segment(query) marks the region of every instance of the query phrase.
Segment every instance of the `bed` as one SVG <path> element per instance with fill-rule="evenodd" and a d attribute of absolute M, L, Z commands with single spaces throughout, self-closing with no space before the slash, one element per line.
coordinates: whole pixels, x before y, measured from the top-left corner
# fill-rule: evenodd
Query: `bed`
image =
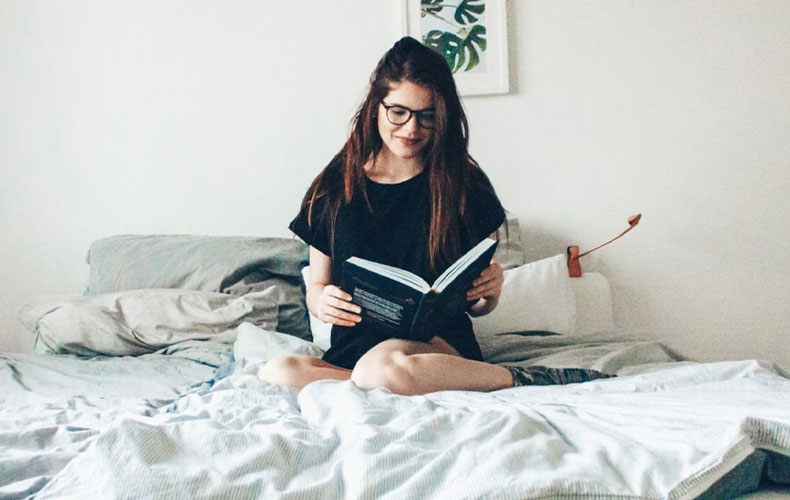
<path fill-rule="evenodd" d="M 598 369 L 618 376 L 577 385 L 520 387 L 488 393 L 449 391 L 413 397 L 397 396 L 383 389 L 361 390 L 350 382 L 320 381 L 298 391 L 261 382 L 256 375 L 259 366 L 282 352 L 320 355 L 326 340 L 321 325 L 311 320 L 304 304 L 303 270 L 307 264 L 307 248 L 295 239 L 267 238 L 124 235 L 98 240 L 88 250 L 89 280 L 83 295 L 34 298 L 20 310 L 20 318 L 36 337 L 34 354 L 0 354 L 0 498 L 316 498 L 453 498 L 629 498 L 652 499 L 730 498 L 759 490 L 783 491 L 790 483 L 790 381 L 778 366 L 759 360 L 700 363 L 681 359 L 661 342 L 614 329 L 606 278 L 587 272 L 581 281 L 563 274 L 561 256 L 525 264 L 518 245 L 501 245 L 499 257 L 507 268 L 501 304 L 494 315 L 474 322 L 485 357 L 489 362 Z"/>

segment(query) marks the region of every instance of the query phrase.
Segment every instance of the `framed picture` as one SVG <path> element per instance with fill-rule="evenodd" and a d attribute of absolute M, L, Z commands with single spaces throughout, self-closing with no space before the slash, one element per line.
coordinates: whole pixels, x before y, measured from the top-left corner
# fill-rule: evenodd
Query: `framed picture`
<path fill-rule="evenodd" d="M 460 94 L 465 96 L 470 95 L 508 93 L 508 76 L 506 7 L 505 0 L 458 0 L 450 3 L 445 0 L 403 0 L 403 33 L 412 36 L 444 56 L 453 72 Z"/>

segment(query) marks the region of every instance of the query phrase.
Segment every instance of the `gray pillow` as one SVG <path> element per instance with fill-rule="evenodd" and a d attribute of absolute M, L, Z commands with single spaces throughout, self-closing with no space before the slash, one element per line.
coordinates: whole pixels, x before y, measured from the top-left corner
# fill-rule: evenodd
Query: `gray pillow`
<path fill-rule="evenodd" d="M 29 316 L 40 348 L 45 347 L 48 352 L 87 355 L 139 355 L 188 341 L 203 340 L 231 344 L 236 338 L 235 328 L 243 322 L 248 322 L 264 329 L 275 329 L 277 321 L 276 289 L 267 290 L 238 297 L 232 295 L 213 292 L 171 289 L 141 289 L 74 298 L 45 305 L 39 302 L 28 310 L 23 306 L 21 314 Z"/>
<path fill-rule="evenodd" d="M 504 269 L 511 269 L 525 264 L 525 256 L 521 241 L 521 233 L 518 220 L 513 214 L 506 212 L 506 220 L 497 231 L 497 236 L 499 243 L 494 258 Z"/>
<path fill-rule="evenodd" d="M 308 264 L 308 246 L 294 238 L 266 238 L 230 236 L 166 235 L 118 235 L 95 241 L 90 247 L 86 260 L 90 266 L 88 284 L 85 294 L 90 296 L 136 289 L 167 288 L 227 293 L 237 295 L 265 290 L 274 284 L 278 290 L 279 309 L 277 330 L 310 340 L 311 336 L 300 269 Z"/>
<path fill-rule="evenodd" d="M 253 274 L 247 278 L 223 290 L 226 294 L 243 295 L 257 292 L 273 287 L 277 290 L 278 312 L 278 325 L 276 331 L 290 334 L 305 340 L 312 340 L 312 335 L 309 329 L 309 321 L 305 298 L 306 291 L 303 281 L 296 282 L 290 277 L 267 277 L 263 274 L 259 275 Z"/>

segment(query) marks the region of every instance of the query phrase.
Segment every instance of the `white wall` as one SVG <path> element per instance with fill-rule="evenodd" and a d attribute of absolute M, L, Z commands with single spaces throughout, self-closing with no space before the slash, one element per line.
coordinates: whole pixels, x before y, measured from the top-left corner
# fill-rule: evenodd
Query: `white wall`
<path fill-rule="evenodd" d="M 582 265 L 604 271 L 612 280 L 618 326 L 659 336 L 686 355 L 705 360 L 755 357 L 790 362 L 790 232 L 790 4 L 784 1 L 508 1 L 511 94 L 465 99 L 471 123 L 472 151 L 490 175 L 505 205 L 521 218 L 530 259 L 560 253 L 572 242 L 586 249 L 625 229 L 627 215 L 642 211 L 644 220 L 630 235 Z M 0 0 L 0 285 L 0 350 L 28 350 L 32 337 L 16 324 L 15 311 L 25 298 L 44 293 L 81 293 L 86 278 L 85 251 L 93 239 L 120 232 L 283 235 L 309 181 L 340 146 L 375 62 L 400 34 L 400 0 L 272 2 L 148 1 L 141 2 Z"/>

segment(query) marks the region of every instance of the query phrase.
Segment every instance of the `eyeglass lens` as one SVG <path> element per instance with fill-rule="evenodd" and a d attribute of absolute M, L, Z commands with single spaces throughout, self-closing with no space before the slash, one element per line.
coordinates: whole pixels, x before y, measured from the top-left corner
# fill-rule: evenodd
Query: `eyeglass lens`
<path fill-rule="evenodd" d="M 433 110 L 413 111 L 407 108 L 400 106 L 390 106 L 386 108 L 387 113 L 386 114 L 388 120 L 395 125 L 402 125 L 408 122 L 412 115 L 415 115 L 419 124 L 422 128 L 431 129 L 434 127 L 435 117 L 435 113 Z"/>

